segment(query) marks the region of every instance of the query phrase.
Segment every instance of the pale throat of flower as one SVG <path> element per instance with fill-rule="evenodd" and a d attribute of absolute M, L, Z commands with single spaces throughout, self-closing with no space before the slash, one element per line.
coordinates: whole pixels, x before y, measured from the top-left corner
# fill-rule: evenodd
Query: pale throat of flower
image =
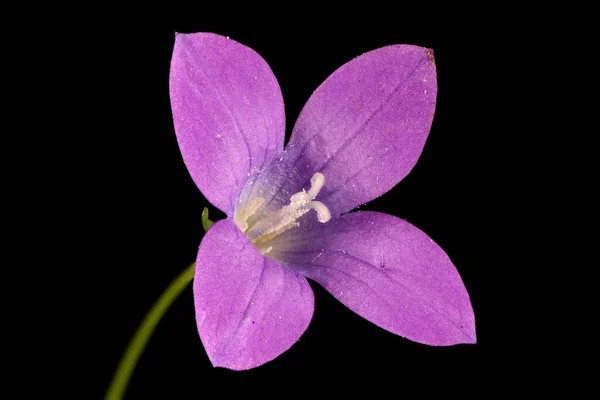
<path fill-rule="evenodd" d="M 264 212 L 254 219 L 254 222 L 250 223 L 249 220 L 260 208 L 264 203 L 266 199 L 260 197 L 249 199 L 244 207 L 237 207 L 234 214 L 234 221 L 239 228 L 258 249 L 264 254 L 269 253 L 273 248 L 268 244 L 272 239 L 284 232 L 300 225 L 296 220 L 313 209 L 316 211 L 318 221 L 324 223 L 330 220 L 331 216 L 330 212 L 326 205 L 321 202 L 314 200 L 322 188 L 325 182 L 325 176 L 318 172 L 311 179 L 311 187 L 307 192 L 303 190 L 292 195 L 289 204 L 284 206 L 275 212 Z"/>

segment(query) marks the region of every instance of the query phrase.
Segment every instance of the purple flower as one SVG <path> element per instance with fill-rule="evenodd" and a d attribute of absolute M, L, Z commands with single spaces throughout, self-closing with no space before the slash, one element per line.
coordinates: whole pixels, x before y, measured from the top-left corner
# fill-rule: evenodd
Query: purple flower
<path fill-rule="evenodd" d="M 421 154 L 432 123 L 437 93 L 436 71 L 432 51 L 418 46 L 392 45 L 366 53 L 337 69 L 311 96 L 297 120 L 290 141 L 284 150 L 285 121 L 284 104 L 278 82 L 266 62 L 253 50 L 227 38 L 209 33 L 177 34 L 171 65 L 170 89 L 175 128 L 182 155 L 193 180 L 207 199 L 228 216 L 211 227 L 200 244 L 193 286 L 197 324 L 201 340 L 213 365 L 241 371 L 267 363 L 291 347 L 305 331 L 313 315 L 314 297 L 306 278 L 316 281 L 350 309 L 380 327 L 414 341 L 436 346 L 475 342 L 474 316 L 468 295 L 456 269 L 443 250 L 423 232 L 402 219 L 379 212 L 348 212 L 387 192 L 409 173 Z"/>

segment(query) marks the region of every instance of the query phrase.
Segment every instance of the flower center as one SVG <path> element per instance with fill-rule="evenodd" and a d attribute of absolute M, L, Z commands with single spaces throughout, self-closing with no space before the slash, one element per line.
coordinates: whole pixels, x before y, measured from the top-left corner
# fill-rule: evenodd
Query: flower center
<path fill-rule="evenodd" d="M 307 193 L 305 190 L 294 194 L 290 197 L 290 203 L 286 205 L 274 212 L 264 212 L 257 218 L 253 218 L 251 223 L 249 219 L 264 205 L 265 199 L 260 197 L 254 198 L 248 201 L 244 207 L 235 209 L 234 220 L 236 224 L 254 245 L 260 250 L 262 254 L 266 254 L 272 250 L 272 246 L 268 245 L 269 241 L 284 232 L 300 225 L 296 220 L 313 209 L 316 211 L 318 221 L 324 223 L 330 220 L 331 216 L 329 209 L 321 202 L 314 200 L 317 195 L 325 183 L 325 179 L 324 175 L 320 173 L 315 173 L 311 179 L 311 187 Z"/>

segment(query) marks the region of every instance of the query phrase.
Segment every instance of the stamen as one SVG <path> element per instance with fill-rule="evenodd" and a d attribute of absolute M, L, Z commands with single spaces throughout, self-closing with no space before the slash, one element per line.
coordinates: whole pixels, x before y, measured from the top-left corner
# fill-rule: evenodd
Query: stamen
<path fill-rule="evenodd" d="M 234 221 L 243 232 L 247 231 L 248 226 L 247 222 L 248 218 L 255 214 L 257 210 L 261 207 L 265 200 L 262 198 L 256 198 L 249 202 L 251 203 L 244 208 L 243 208 L 241 213 L 236 212 L 234 216 Z"/>
<path fill-rule="evenodd" d="M 264 249 L 260 249 L 261 254 L 264 255 L 268 253 L 272 250 L 272 246 L 270 246 Z"/>
<path fill-rule="evenodd" d="M 265 201 L 262 197 L 253 199 L 241 211 L 236 210 L 234 221 L 238 226 L 246 235 L 251 242 L 255 244 L 262 254 L 266 254 L 272 250 L 271 246 L 264 246 L 272 239 L 284 232 L 300 225 L 296 220 L 313 209 L 316 211 L 318 222 L 325 223 L 331 219 L 331 215 L 329 210 L 326 205 L 319 201 L 313 200 L 321 190 L 325 182 L 325 178 L 323 174 L 316 172 L 311 179 L 311 186 L 308 192 L 304 190 L 294 194 L 290 197 L 290 203 L 277 211 L 269 213 L 262 211 L 259 216 L 254 218 L 255 222 L 249 228 L 248 219 L 255 214 Z"/>
<path fill-rule="evenodd" d="M 276 230 L 262 235 L 258 237 L 254 240 L 254 244 L 258 245 L 259 244 L 263 244 L 269 241 L 283 232 L 296 227 L 299 226 L 299 223 L 294 221 Z"/>

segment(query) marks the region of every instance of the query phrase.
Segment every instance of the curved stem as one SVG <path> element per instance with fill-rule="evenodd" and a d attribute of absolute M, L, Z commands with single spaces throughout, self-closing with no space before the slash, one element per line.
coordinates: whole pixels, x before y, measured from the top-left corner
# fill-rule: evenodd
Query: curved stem
<path fill-rule="evenodd" d="M 144 349 L 156 326 L 164 314 L 173 302 L 192 280 L 194 276 L 195 263 L 193 263 L 180 274 L 167 288 L 160 297 L 153 305 L 141 323 L 133 338 L 131 340 L 124 354 L 114 375 L 105 397 L 106 400 L 117 400 L 121 399 L 140 356 Z"/>

